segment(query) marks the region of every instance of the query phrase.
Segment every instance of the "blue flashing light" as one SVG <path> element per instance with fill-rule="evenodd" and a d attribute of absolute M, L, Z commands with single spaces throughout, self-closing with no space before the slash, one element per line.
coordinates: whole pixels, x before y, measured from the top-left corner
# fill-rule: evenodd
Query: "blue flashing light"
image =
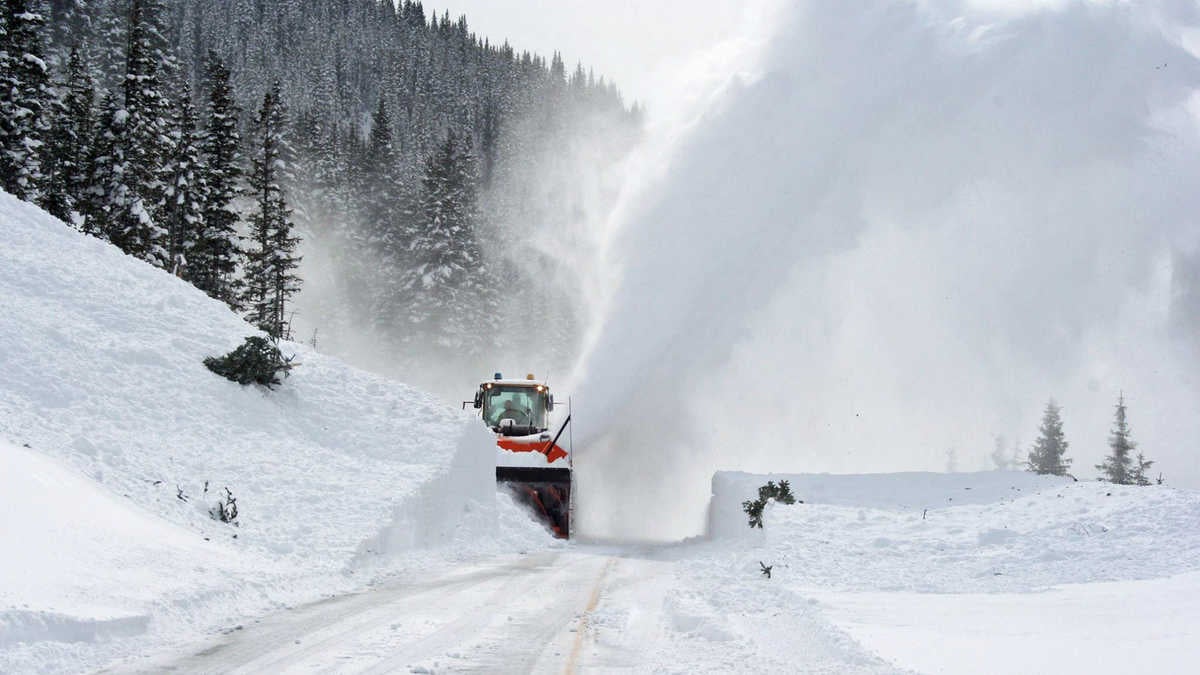
<path fill-rule="evenodd" d="M 494 374 L 494 379 L 496 380 L 500 380 L 502 379 L 502 375 L 499 371 Z"/>

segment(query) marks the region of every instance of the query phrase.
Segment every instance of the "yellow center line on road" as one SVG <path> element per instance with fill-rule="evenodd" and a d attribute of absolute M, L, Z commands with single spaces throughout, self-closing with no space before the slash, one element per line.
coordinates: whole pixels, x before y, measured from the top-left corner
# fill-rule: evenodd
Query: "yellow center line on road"
<path fill-rule="evenodd" d="M 587 605 L 580 618 L 574 642 L 564 671 L 565 675 L 574 675 L 576 669 L 579 656 L 589 624 L 590 615 L 598 605 L 604 581 L 610 570 L 615 566 L 618 559 L 614 557 L 609 559 L 596 579 Z"/>

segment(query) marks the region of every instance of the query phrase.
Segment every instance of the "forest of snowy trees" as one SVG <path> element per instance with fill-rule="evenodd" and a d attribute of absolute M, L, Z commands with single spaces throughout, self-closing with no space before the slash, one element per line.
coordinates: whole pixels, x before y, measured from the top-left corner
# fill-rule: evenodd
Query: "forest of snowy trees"
<path fill-rule="evenodd" d="M 301 254 L 319 253 L 337 272 L 321 278 L 320 300 L 309 304 L 309 325 L 364 332 L 396 353 L 398 362 L 427 355 L 470 359 L 496 343 L 499 318 L 513 307 L 541 308 L 547 342 L 570 342 L 576 329 L 569 299 L 537 280 L 558 263 L 529 255 L 534 222 L 550 228 L 580 209 L 567 177 L 545 169 L 578 153 L 580 138 L 618 139 L 603 162 L 619 156 L 638 132 L 640 113 L 625 106 L 614 86 L 579 67 L 569 70 L 557 54 L 548 60 L 476 37 L 463 19 L 432 15 L 409 0 L 5 0 L 0 51 L 0 179 L 4 189 L 146 261 L 184 278 L 277 337 L 292 334 L 293 298 L 302 286 Z"/>

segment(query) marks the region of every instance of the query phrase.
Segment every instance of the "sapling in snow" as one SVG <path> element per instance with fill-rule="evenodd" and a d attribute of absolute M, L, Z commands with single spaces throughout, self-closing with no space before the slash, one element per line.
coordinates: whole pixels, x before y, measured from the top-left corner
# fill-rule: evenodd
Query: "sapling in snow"
<path fill-rule="evenodd" d="M 1154 461 L 1146 459 L 1143 453 L 1138 452 L 1135 459 L 1132 455 L 1138 444 L 1131 439 L 1131 432 L 1126 417 L 1127 409 L 1122 392 L 1116 407 L 1113 429 L 1109 438 L 1110 454 L 1104 458 L 1104 463 L 1095 466 L 1102 474 L 1100 478 L 1116 484 L 1146 486 L 1150 485 L 1151 481 L 1146 471 L 1153 465 Z"/>
<path fill-rule="evenodd" d="M 264 385 L 269 389 L 280 384 L 279 373 L 287 376 L 296 364 L 292 363 L 294 356 L 284 357 L 274 342 L 262 336 L 252 336 L 246 338 L 244 343 L 232 352 L 222 357 L 209 357 L 204 360 L 204 365 L 213 372 L 241 385 L 256 384 Z"/>
<path fill-rule="evenodd" d="M 229 488 L 225 487 L 225 496 L 220 497 L 216 503 L 209 511 L 210 516 L 215 520 L 219 520 L 220 522 L 237 524 L 236 520 L 239 513 L 237 505 L 237 500 L 232 494 Z"/>
<path fill-rule="evenodd" d="M 771 500 L 786 504 L 792 504 L 796 503 L 795 497 L 791 491 L 789 481 L 781 480 L 777 485 L 774 481 L 770 481 L 765 485 L 760 487 L 758 491 L 758 499 L 745 501 L 742 505 L 744 511 L 749 517 L 749 527 L 762 529 L 762 517 L 765 506 Z"/>

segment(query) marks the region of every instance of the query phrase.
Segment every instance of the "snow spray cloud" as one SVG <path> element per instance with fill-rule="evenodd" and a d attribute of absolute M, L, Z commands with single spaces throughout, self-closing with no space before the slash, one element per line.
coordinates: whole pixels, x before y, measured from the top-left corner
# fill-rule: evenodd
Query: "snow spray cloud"
<path fill-rule="evenodd" d="M 1200 246 L 1200 159 L 1197 120 L 1200 65 L 1188 46 L 1196 42 L 1196 12 L 1189 3 L 1034 3 L 1017 10 L 989 2 L 794 3 L 779 24 L 758 77 L 727 90 L 673 153 L 663 181 L 651 181 L 626 208 L 609 257 L 623 263 L 606 312 L 576 375 L 578 522 L 585 535 L 669 539 L 701 531 L 712 471 L 866 471 L 943 468 L 953 452 L 961 469 L 981 469 L 997 434 L 1030 442 L 1042 405 L 1052 395 L 1063 405 L 1079 476 L 1093 477 L 1119 390 L 1127 395 L 1135 436 L 1177 483 L 1200 484 L 1195 461 L 1199 370 L 1185 343 L 1196 335 L 1195 271 L 1182 268 Z"/>

